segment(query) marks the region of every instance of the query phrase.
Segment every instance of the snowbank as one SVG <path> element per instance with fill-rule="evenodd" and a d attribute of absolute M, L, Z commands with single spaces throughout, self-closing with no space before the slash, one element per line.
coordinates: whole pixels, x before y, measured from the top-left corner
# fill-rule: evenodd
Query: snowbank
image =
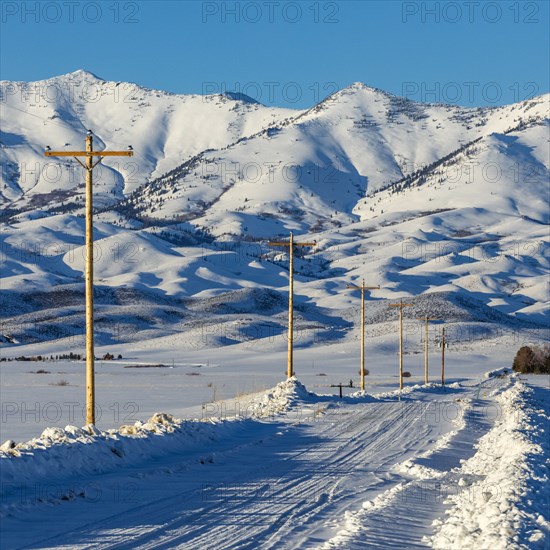
<path fill-rule="evenodd" d="M 399 398 L 410 395 L 417 392 L 421 392 L 444 393 L 448 390 L 460 389 L 462 387 L 460 383 L 456 382 L 442 386 L 440 383 L 430 382 L 427 384 L 417 384 L 410 386 L 406 386 L 402 389 L 388 391 L 375 394 L 374 397 L 378 399 L 395 398 L 395 397 Z"/>
<path fill-rule="evenodd" d="M 518 379 L 514 385 L 496 398 L 502 409 L 502 416 L 488 433 L 479 440 L 477 453 L 462 464 L 459 472 L 462 476 L 458 484 L 468 485 L 472 479 L 479 479 L 465 490 L 448 498 L 448 502 L 453 504 L 445 519 L 435 521 L 436 533 L 430 540 L 432 547 L 437 549 L 460 548 L 465 550 L 469 549 L 490 548 L 494 550 L 515 548 L 546 549 L 550 541 L 550 524 L 548 514 L 550 487 L 548 476 L 549 454 L 548 422 L 549 418 L 548 393 L 543 390 L 529 388 Z"/>
<path fill-rule="evenodd" d="M 259 401 L 249 404 L 247 418 L 222 420 L 214 418 L 191 420 L 179 420 L 167 413 L 157 413 L 145 422 L 138 421 L 130 425 L 124 425 L 115 430 L 101 431 L 92 426 L 45 429 L 39 438 L 18 444 L 7 440 L 0 448 L 0 496 L 16 488 L 16 484 L 33 483 L 43 479 L 50 481 L 88 473 L 99 473 L 138 463 L 153 457 L 193 449 L 198 443 L 230 437 L 235 431 L 242 429 L 252 421 L 249 416 L 259 419 L 286 411 L 301 398 L 312 396 L 295 378 L 282 382 L 264 394 Z"/>
<path fill-rule="evenodd" d="M 489 371 L 484 374 L 484 378 L 488 379 L 496 377 L 502 377 L 508 375 L 513 374 L 512 368 L 504 367 L 500 368 Z"/>
<path fill-rule="evenodd" d="M 258 418 L 272 416 L 286 411 L 300 402 L 311 400 L 316 394 L 308 392 L 304 385 L 296 379 L 295 376 L 280 383 L 272 389 L 267 392 L 257 401 L 251 401 L 247 406 L 247 413 L 254 418 Z"/>
<path fill-rule="evenodd" d="M 100 431 L 91 426 L 80 428 L 68 425 L 65 429 L 57 428 L 46 428 L 40 437 L 25 443 L 18 444 L 9 449 L 5 444 L 0 452 L 0 495 L 4 495 L 21 484 L 30 485 L 46 480 L 50 482 L 76 476 L 101 473 L 138 463 L 153 457 L 166 453 L 181 452 L 186 449 L 192 449 L 197 443 L 222 438 L 234 429 L 231 422 L 217 424 L 212 422 L 190 421 L 180 421 L 165 413 L 157 413 L 145 423 L 139 421 L 129 426 L 122 426 L 117 430 Z"/>

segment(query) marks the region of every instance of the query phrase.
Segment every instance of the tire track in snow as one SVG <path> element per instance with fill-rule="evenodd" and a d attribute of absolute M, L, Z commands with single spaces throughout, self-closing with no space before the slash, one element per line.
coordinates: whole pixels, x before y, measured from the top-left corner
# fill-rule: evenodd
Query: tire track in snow
<path fill-rule="evenodd" d="M 413 480 L 409 474 L 397 485 L 385 491 L 372 501 L 365 501 L 361 509 L 354 511 L 347 511 L 344 515 L 344 528 L 319 548 L 327 549 L 343 547 L 347 549 L 364 548 L 381 549 L 428 548 L 425 536 L 433 531 L 432 522 L 448 508 L 444 502 L 449 491 L 461 491 L 458 477 L 447 471 L 459 466 L 462 460 L 471 457 L 475 452 L 475 443 L 492 428 L 495 418 L 488 418 L 486 412 L 494 402 L 496 396 L 509 386 L 510 381 L 496 378 L 484 385 L 484 389 L 490 388 L 492 392 L 488 399 L 481 399 L 471 403 L 464 412 L 463 426 L 449 438 L 443 437 L 444 445 L 432 451 L 428 451 L 414 460 L 405 461 L 398 470 L 412 473 Z M 473 392 L 479 393 L 479 385 L 477 390 L 472 386 Z"/>
<path fill-rule="evenodd" d="M 232 548 L 306 548 L 327 537 L 327 520 L 339 515 L 352 504 L 364 501 L 366 494 L 397 483 L 391 468 L 408 456 L 426 448 L 441 426 L 429 426 L 423 418 L 426 409 L 433 400 L 450 400 L 452 395 L 428 394 L 426 402 L 392 400 L 370 403 L 345 401 L 336 409 L 327 409 L 325 416 L 283 425 L 277 420 L 267 436 L 264 429 L 245 443 L 217 454 L 213 446 L 214 463 L 204 466 L 188 465 L 189 457 L 181 464 L 160 462 L 145 471 L 142 478 L 144 502 L 98 521 L 88 522 L 59 536 L 31 545 L 42 548 L 183 548 L 187 549 Z M 162 498 L 152 498 L 146 491 L 153 484 L 167 486 Z M 204 492 L 204 481 L 227 491 L 217 495 Z M 170 473 L 161 473 L 166 464 Z M 108 480 L 117 479 L 112 473 Z"/>
<path fill-rule="evenodd" d="M 266 499 L 256 494 L 245 495 L 233 502 L 227 499 L 195 510 L 184 510 L 190 499 L 196 500 L 197 487 L 163 501 L 162 506 L 157 503 L 148 503 L 125 512 L 122 517 L 96 525 L 88 525 L 74 541 L 83 538 L 93 542 L 92 548 L 172 548 L 182 545 L 187 548 L 255 548 L 260 544 L 262 548 L 284 548 L 285 542 L 292 533 L 341 501 L 353 498 L 353 491 L 339 493 L 336 489 L 348 472 L 361 472 L 379 455 L 378 469 L 384 468 L 385 463 L 402 454 L 401 448 L 392 453 L 384 454 L 403 435 L 402 420 L 413 412 L 420 416 L 419 408 L 405 402 L 384 402 L 340 407 L 339 414 L 328 422 L 314 423 L 304 428 L 323 438 L 313 446 L 296 450 L 291 447 L 279 456 L 273 456 L 272 462 L 254 471 L 230 479 L 235 486 L 243 486 L 255 475 L 266 487 L 275 488 Z M 108 524 L 117 524 L 117 520 L 136 525 L 130 529 L 108 528 Z M 150 527 L 138 527 L 140 517 L 146 517 Z M 180 516 L 170 517 L 178 506 L 185 508 Z M 382 418 L 380 414 L 380 404 L 388 409 Z M 294 430 L 305 430 L 302 426 L 288 428 L 287 432 Z M 363 492 L 365 488 L 358 488 L 356 492 Z M 378 408 L 378 414 L 373 414 L 374 408 Z"/>

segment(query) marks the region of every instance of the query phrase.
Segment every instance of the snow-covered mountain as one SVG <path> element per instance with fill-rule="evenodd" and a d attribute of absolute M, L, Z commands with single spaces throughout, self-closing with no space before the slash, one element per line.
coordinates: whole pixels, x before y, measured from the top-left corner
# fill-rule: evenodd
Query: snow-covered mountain
<path fill-rule="evenodd" d="M 77 71 L 66 75 L 32 83 L 1 81 L 2 131 L 2 164 L 7 167 L 2 174 L 2 196 L 4 201 L 19 201 L 23 203 L 34 195 L 50 193 L 54 190 L 75 191 L 81 179 L 71 163 L 64 163 L 59 173 L 52 167 L 48 170 L 43 155 L 44 145 L 49 144 L 57 149 L 82 149 L 82 134 L 90 127 L 96 134 L 96 149 L 104 148 L 105 144 L 112 148 L 126 148 L 130 142 L 139 154 L 129 163 L 103 161 L 103 165 L 111 167 L 99 178 L 102 186 L 100 194 L 113 195 L 114 200 L 134 190 L 136 186 L 164 173 L 205 150 L 222 148 L 294 113 L 289 110 L 267 108 L 243 96 L 236 100 L 229 95 L 201 96 L 183 96 L 142 88 L 134 84 L 104 81 L 86 71 Z"/>
<path fill-rule="evenodd" d="M 287 277 L 285 252 L 269 248 L 264 240 L 292 232 L 318 244 L 297 260 L 297 326 L 303 343 L 355 336 L 357 296 L 342 291 L 348 281 L 363 279 L 382 287 L 370 296 L 379 302 L 369 321 L 373 335 L 385 331 L 396 316 L 385 300 L 417 295 L 415 315 L 438 313 L 452 323 L 487 323 L 516 330 L 542 330 L 549 320 L 548 247 L 550 153 L 549 94 L 504 107 L 472 109 L 438 104 L 420 104 L 356 83 L 305 111 L 269 108 L 240 95 L 180 96 L 124 83 L 106 82 L 83 70 L 35 83 L 1 82 L 1 90 L 2 324 L 2 333 L 19 342 L 66 339 L 64 345 L 82 346 L 83 171 L 74 160 L 43 158 L 43 148 L 81 150 L 86 129 L 93 129 L 96 148 L 122 149 L 132 144 L 136 156 L 123 160 L 105 160 L 94 174 L 97 304 L 100 343 L 164 337 L 170 345 L 193 347 L 245 342 L 284 331 Z"/>

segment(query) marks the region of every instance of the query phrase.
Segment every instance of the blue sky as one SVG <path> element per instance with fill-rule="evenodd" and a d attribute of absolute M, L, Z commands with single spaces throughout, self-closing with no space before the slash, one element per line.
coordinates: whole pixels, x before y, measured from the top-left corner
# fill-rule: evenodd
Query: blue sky
<path fill-rule="evenodd" d="M 6 0 L 1 3 L 0 72 L 1 79 L 33 81 L 84 68 L 107 80 L 135 82 L 144 86 L 179 93 L 241 91 L 266 104 L 301 108 L 311 106 L 332 92 L 357 81 L 420 101 L 438 101 L 468 106 L 501 105 L 549 92 L 549 1 L 438 1 L 305 1 L 176 2 L 63 2 L 11 2 Z"/>

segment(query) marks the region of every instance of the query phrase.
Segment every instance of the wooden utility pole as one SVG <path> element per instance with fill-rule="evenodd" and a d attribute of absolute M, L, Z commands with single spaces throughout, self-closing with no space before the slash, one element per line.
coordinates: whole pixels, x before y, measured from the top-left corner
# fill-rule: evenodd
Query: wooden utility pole
<path fill-rule="evenodd" d="M 295 242 L 291 231 L 290 236 L 290 240 L 287 242 L 272 241 L 268 242 L 268 246 L 281 246 L 289 248 L 289 302 L 288 325 L 288 348 L 287 371 L 287 377 L 290 378 L 294 375 L 293 362 L 293 257 L 294 247 L 315 246 L 315 242 L 310 243 L 306 242 L 300 243 Z"/>
<path fill-rule="evenodd" d="M 105 156 L 133 156 L 131 145 L 127 151 L 93 151 L 93 133 L 89 130 L 86 137 L 86 146 L 85 151 L 51 151 L 48 146 L 44 154 L 48 157 L 74 157 L 86 171 L 85 206 L 86 213 L 85 224 L 85 246 L 86 254 L 85 263 L 86 335 L 86 424 L 95 425 L 95 391 L 94 368 L 94 328 L 93 299 L 93 192 L 92 188 L 93 180 L 93 170 Z M 85 157 L 85 164 L 77 157 Z M 94 157 L 99 157 L 94 163 Z"/>
<path fill-rule="evenodd" d="M 428 357 L 429 351 L 428 347 L 429 325 L 429 321 L 436 321 L 440 319 L 427 317 L 419 318 L 419 320 L 425 321 L 425 333 L 424 360 L 425 358 L 424 365 L 424 372 L 425 384 L 428 384 L 429 380 L 428 371 Z"/>
<path fill-rule="evenodd" d="M 442 350 L 442 355 L 441 374 L 441 380 L 442 386 L 445 386 L 445 328 L 442 328 L 442 338 L 441 342 Z"/>
<path fill-rule="evenodd" d="M 394 304 L 389 304 L 389 307 L 399 307 L 400 316 L 399 317 L 400 326 L 399 353 L 399 371 L 400 385 L 400 389 L 403 389 L 403 307 L 411 307 L 414 305 L 412 304 L 403 303 L 403 301 L 401 298 L 400 303 Z"/>
<path fill-rule="evenodd" d="M 361 339 L 360 348 L 361 351 L 360 356 L 360 387 L 361 391 L 365 391 L 365 290 L 376 289 L 380 289 L 380 286 L 365 286 L 365 282 L 363 279 L 361 286 L 353 284 L 347 285 L 347 288 L 352 289 L 361 289 L 361 334 L 360 341 Z"/>

